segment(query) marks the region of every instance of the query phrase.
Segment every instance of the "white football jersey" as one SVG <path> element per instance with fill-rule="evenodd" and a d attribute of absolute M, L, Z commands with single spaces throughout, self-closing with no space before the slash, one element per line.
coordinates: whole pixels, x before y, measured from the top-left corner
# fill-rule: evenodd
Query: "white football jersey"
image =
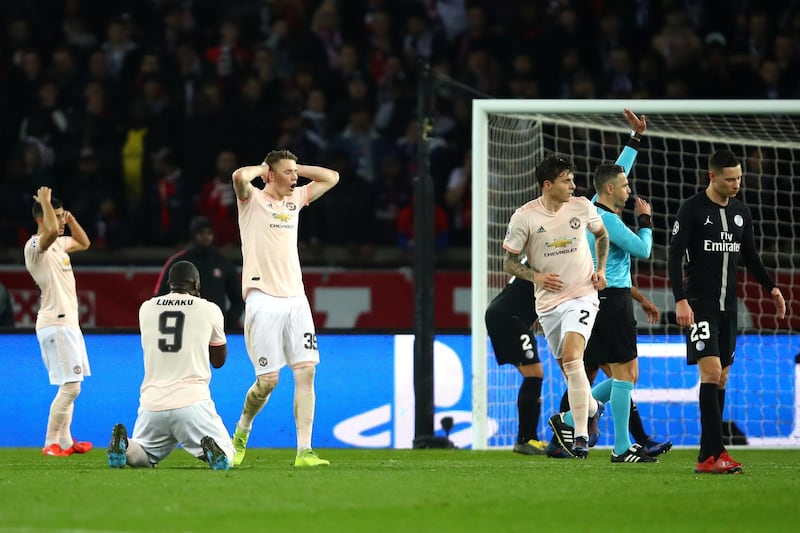
<path fill-rule="evenodd" d="M 139 321 L 144 359 L 145 373 L 140 392 L 141 409 L 158 411 L 181 408 L 211 398 L 209 386 L 211 375 L 209 356 L 209 345 L 218 346 L 226 344 L 223 314 L 217 305 L 204 299 L 187 294 L 172 292 L 166 295 L 154 297 L 144 302 L 139 309 Z"/>

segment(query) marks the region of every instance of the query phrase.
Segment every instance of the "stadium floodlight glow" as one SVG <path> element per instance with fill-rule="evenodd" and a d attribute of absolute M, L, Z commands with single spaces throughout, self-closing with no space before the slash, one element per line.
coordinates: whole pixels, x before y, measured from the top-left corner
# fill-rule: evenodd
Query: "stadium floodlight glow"
<path fill-rule="evenodd" d="M 591 172 L 600 162 L 613 162 L 624 144 L 630 130 L 622 114 L 624 107 L 647 116 L 647 132 L 630 177 L 634 194 L 644 196 L 654 207 L 654 249 L 652 259 L 633 263 L 636 283 L 665 314 L 674 307 L 666 275 L 666 252 L 671 227 L 681 201 L 707 185 L 707 158 L 715 148 L 728 147 L 742 160 L 744 178 L 740 197 L 753 211 L 757 242 L 767 267 L 784 288 L 800 269 L 800 100 L 501 100 L 473 100 L 472 131 L 472 240 L 471 326 L 472 336 L 473 448 L 510 447 L 515 437 L 504 429 L 503 417 L 516 419 L 516 393 L 521 378 L 515 368 L 498 368 L 487 340 L 483 314 L 491 298 L 501 290 L 509 278 L 502 268 L 502 243 L 507 224 L 514 210 L 540 194 L 533 173 L 535 165 L 546 153 L 557 152 L 570 156 L 576 167 L 576 184 L 589 192 Z M 742 275 L 739 328 L 765 336 L 774 335 L 777 327 L 797 327 L 795 322 L 776 323 L 771 300 L 752 277 Z M 735 391 L 737 366 L 733 368 L 724 417 L 737 415 L 743 402 L 763 401 L 763 420 L 753 421 L 752 427 L 772 427 L 777 407 L 767 391 Z M 557 378 L 543 387 L 543 406 L 557 405 L 566 384 Z M 758 378 L 768 383 L 776 370 L 765 367 Z M 544 364 L 554 363 L 550 352 L 539 350 Z M 696 370 L 683 365 L 679 371 L 696 378 Z M 543 411 L 539 429 L 541 433 L 550 413 Z M 800 447 L 800 437 L 793 437 L 788 443 Z M 698 429 L 686 427 L 688 437 Z M 791 415 L 797 417 L 797 404 Z M 646 321 L 638 320 L 640 329 Z"/>

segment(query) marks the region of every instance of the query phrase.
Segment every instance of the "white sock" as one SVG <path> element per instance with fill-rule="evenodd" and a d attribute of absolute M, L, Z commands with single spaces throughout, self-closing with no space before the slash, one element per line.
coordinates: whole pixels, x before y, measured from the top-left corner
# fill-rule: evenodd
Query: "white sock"
<path fill-rule="evenodd" d="M 72 445 L 72 438 L 67 443 L 67 437 L 70 433 L 68 427 L 71 421 L 71 413 L 74 402 L 80 391 L 80 384 L 76 382 L 72 382 L 60 386 L 56 395 L 51 404 L 48 419 L 45 447 L 55 443 L 59 444 L 64 449 L 69 449 Z"/>
<path fill-rule="evenodd" d="M 313 425 L 315 406 L 314 380 L 315 370 L 313 366 L 300 367 L 294 370 L 295 387 L 294 400 L 294 413 L 297 435 L 297 453 L 299 454 L 306 450 L 311 448 L 311 437 Z"/>
<path fill-rule="evenodd" d="M 128 447 L 126 453 L 126 461 L 129 466 L 136 468 L 151 468 L 155 465 L 150 460 L 149 456 L 143 447 L 138 442 L 128 439 Z"/>
<path fill-rule="evenodd" d="M 588 439 L 588 421 L 591 393 L 591 386 L 585 372 L 583 361 L 577 360 L 575 361 L 565 362 L 563 366 L 567 379 L 568 393 L 568 397 L 574 422 L 575 437 L 582 437 Z"/>

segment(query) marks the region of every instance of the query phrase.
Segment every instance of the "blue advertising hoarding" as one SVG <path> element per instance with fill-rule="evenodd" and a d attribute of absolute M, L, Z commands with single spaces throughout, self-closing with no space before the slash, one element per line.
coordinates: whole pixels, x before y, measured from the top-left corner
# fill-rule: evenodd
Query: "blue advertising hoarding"
<path fill-rule="evenodd" d="M 410 448 L 414 437 L 413 336 L 384 334 L 319 335 L 321 362 L 317 370 L 317 407 L 313 441 L 316 448 L 341 447 Z M 739 337 L 736 363 L 730 378 L 724 418 L 736 421 L 753 444 L 800 445 L 797 423 L 798 382 L 795 355 L 800 349 L 798 336 L 784 335 L 767 336 L 745 335 Z M 86 379 L 77 402 L 72 429 L 75 436 L 103 446 L 115 422 L 122 422 L 132 428 L 138 405 L 138 391 L 143 373 L 140 342 L 138 334 L 109 334 L 85 333 L 93 375 Z M 682 336 L 640 335 L 640 380 L 635 394 L 646 428 L 681 445 L 698 444 L 697 371 L 685 365 Z M 0 334 L 0 349 L 7 371 L 0 403 L 0 446 L 42 446 L 48 410 L 56 389 L 48 383 L 35 335 L 31 333 Z M 451 416 L 456 423 L 450 437 L 459 448 L 471 445 L 471 354 L 470 335 L 438 335 L 434 347 L 436 430 L 442 417 Z M 212 396 L 227 427 L 232 429 L 240 413 L 244 396 L 255 378 L 240 335 L 228 335 L 229 356 L 225 367 L 212 371 Z M 292 406 L 293 387 L 291 371 L 284 369 L 277 389 L 254 424 L 250 446 L 294 448 L 295 434 Z M 516 384 L 520 374 L 506 366 L 495 376 L 503 376 L 506 390 L 489 392 L 508 396 L 504 413 L 494 412 L 490 401 L 490 426 L 506 438 L 516 436 Z M 545 372 L 540 439 L 550 435 L 544 430 L 547 417 L 556 410 L 565 385 L 553 360 L 540 343 Z M 609 444 L 611 424 L 608 415 L 601 423 L 601 445 Z M 502 440 L 490 436 L 490 444 L 504 444 Z"/>

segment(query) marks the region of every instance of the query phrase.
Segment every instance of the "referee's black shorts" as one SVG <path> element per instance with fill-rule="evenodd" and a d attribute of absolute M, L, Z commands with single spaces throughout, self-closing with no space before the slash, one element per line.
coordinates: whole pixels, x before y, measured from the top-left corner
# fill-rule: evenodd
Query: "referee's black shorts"
<path fill-rule="evenodd" d="M 719 311 L 717 302 L 710 302 L 689 298 L 689 304 L 692 308 L 694 315 L 694 323 L 686 330 L 687 364 L 695 366 L 700 358 L 710 356 L 719 356 L 722 368 L 733 365 L 737 336 L 737 310 L 725 311 Z"/>
<path fill-rule="evenodd" d="M 584 362 L 587 367 L 598 368 L 603 364 L 610 363 L 624 363 L 637 359 L 637 331 L 630 289 L 624 288 L 607 288 L 598 293 L 599 301 L 599 310 L 584 355 Z"/>
<path fill-rule="evenodd" d="M 531 329 L 532 324 L 536 320 L 532 284 L 526 282 L 527 286 L 523 284 L 507 286 L 489 305 L 485 314 L 485 321 L 488 333 L 498 364 L 528 365 L 540 362 L 535 337 Z"/>

